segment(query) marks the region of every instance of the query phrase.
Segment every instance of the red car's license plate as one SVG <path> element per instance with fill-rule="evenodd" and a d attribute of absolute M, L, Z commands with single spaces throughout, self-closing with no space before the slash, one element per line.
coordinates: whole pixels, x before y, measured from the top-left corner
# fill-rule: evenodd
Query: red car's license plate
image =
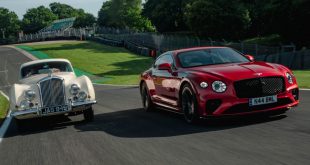
<path fill-rule="evenodd" d="M 249 101 L 249 106 L 254 106 L 267 104 L 276 103 L 277 101 L 277 97 L 276 95 L 274 96 L 270 96 L 255 98 L 250 98 Z"/>

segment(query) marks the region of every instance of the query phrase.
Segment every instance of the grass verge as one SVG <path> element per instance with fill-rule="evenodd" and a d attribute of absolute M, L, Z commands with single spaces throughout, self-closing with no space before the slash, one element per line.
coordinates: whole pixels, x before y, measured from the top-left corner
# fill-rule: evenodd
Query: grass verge
<path fill-rule="evenodd" d="M 9 102 L 0 92 L 0 126 L 6 117 L 9 107 Z"/>
<path fill-rule="evenodd" d="M 42 59 L 49 58 L 64 58 L 70 60 L 74 68 L 82 72 L 82 74 L 88 74 L 92 75 L 97 78 L 91 79 L 96 83 L 108 84 L 127 85 L 136 85 L 138 82 L 140 73 L 150 67 L 153 61 L 153 59 L 149 57 L 145 57 L 136 55 L 123 48 L 109 46 L 93 42 L 89 42 L 72 41 L 72 42 L 59 43 L 49 44 L 31 45 L 23 46 L 17 46 L 33 54 L 38 58 Z"/>
<path fill-rule="evenodd" d="M 300 88 L 309 88 L 310 90 L 310 70 L 297 70 L 293 71 L 293 72 L 296 77 L 298 84 Z"/>

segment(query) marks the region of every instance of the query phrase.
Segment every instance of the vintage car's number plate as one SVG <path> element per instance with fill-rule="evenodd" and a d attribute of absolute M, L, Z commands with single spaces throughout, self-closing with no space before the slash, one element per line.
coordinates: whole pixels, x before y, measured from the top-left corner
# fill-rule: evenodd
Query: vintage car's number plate
<path fill-rule="evenodd" d="M 276 103 L 277 101 L 277 97 L 276 95 L 274 96 L 270 96 L 255 98 L 250 98 L 249 101 L 249 106 L 254 106 L 267 104 Z"/>
<path fill-rule="evenodd" d="M 50 114 L 50 113 L 54 113 L 65 112 L 69 110 L 68 106 L 66 105 L 62 106 L 58 106 L 52 107 L 41 108 L 43 109 L 41 110 L 43 115 Z"/>

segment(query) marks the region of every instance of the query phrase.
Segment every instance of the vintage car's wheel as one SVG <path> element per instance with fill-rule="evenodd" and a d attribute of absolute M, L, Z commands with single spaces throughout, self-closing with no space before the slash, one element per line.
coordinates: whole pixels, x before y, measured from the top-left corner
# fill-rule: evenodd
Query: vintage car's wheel
<path fill-rule="evenodd" d="M 85 121 L 92 121 L 94 118 L 94 112 L 92 108 L 92 107 L 88 109 L 83 112 L 84 117 Z"/>
<path fill-rule="evenodd" d="M 184 115 L 186 122 L 191 123 L 195 123 L 198 121 L 199 117 L 197 113 L 197 100 L 195 95 L 190 85 L 186 84 L 182 89 L 181 101 L 182 111 Z"/>
<path fill-rule="evenodd" d="M 20 120 L 20 119 L 13 118 L 13 124 L 14 122 L 13 127 L 13 129 L 17 129 L 15 130 L 20 131 L 23 129 L 24 122 L 25 124 L 24 120 Z"/>
<path fill-rule="evenodd" d="M 151 99 L 151 97 L 149 93 L 148 89 L 145 83 L 143 83 L 141 89 L 142 104 L 145 111 L 150 111 L 154 110 L 154 105 Z"/>

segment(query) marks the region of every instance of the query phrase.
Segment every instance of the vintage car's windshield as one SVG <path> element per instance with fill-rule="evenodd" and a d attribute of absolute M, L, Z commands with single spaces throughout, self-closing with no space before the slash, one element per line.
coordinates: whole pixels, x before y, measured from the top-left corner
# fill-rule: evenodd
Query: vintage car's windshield
<path fill-rule="evenodd" d="M 22 78 L 26 78 L 34 75 L 41 74 L 47 74 L 51 72 L 72 72 L 72 69 L 70 64 L 66 62 L 44 62 L 46 63 L 41 63 L 28 66 L 22 68 L 21 73 Z"/>
<path fill-rule="evenodd" d="M 209 49 L 197 50 L 196 50 L 185 52 L 178 54 L 178 57 L 182 67 L 186 68 L 193 67 L 209 65 L 223 64 L 228 63 L 236 63 L 249 62 L 249 60 L 245 57 L 239 53 L 230 48 L 207 48 Z"/>

